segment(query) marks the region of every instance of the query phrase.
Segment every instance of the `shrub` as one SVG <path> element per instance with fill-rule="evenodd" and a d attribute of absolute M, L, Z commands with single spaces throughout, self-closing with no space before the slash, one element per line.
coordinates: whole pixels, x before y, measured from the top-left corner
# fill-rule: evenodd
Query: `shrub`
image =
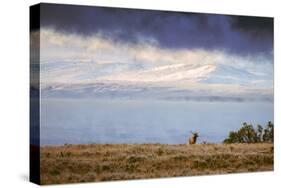
<path fill-rule="evenodd" d="M 261 125 L 257 125 L 257 126 L 256 130 L 251 124 L 246 124 L 248 123 L 244 122 L 242 128 L 240 128 L 237 132 L 233 131 L 230 132 L 228 138 L 227 138 L 222 142 L 225 143 L 250 143 L 269 142 L 273 142 L 274 132 L 274 125 L 272 124 L 270 120 L 264 129 Z"/>

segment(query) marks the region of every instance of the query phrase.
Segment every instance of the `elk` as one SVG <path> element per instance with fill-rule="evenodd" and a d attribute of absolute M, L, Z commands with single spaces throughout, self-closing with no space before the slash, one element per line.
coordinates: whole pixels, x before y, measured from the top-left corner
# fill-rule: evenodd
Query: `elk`
<path fill-rule="evenodd" d="M 197 138 L 198 136 L 199 138 L 199 134 L 196 132 L 194 133 L 191 131 L 192 136 L 189 138 L 189 144 L 191 145 L 196 144 Z"/>

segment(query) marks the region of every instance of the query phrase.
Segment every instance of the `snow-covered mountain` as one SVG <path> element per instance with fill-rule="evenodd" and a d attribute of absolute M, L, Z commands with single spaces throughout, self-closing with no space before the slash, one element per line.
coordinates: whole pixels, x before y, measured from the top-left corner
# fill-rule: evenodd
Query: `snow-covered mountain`
<path fill-rule="evenodd" d="M 205 77 L 200 80 L 201 82 L 208 83 L 213 84 L 211 83 L 229 84 L 246 85 L 250 86 L 254 84 L 258 84 L 262 85 L 266 84 L 268 85 L 272 84 L 272 74 L 268 74 L 251 71 L 240 68 L 233 67 L 228 65 L 227 65 L 220 64 L 216 65 L 212 72 Z"/>
<path fill-rule="evenodd" d="M 215 70 L 215 66 L 213 65 L 203 65 L 199 66 L 184 64 L 176 64 L 174 65 L 166 65 L 153 67 L 148 69 L 140 70 L 128 71 L 115 74 L 111 75 L 107 75 L 100 78 L 97 80 L 116 81 L 120 81 L 141 82 L 153 83 L 162 82 L 172 82 L 181 81 L 194 82 L 198 81 L 202 79 Z"/>
<path fill-rule="evenodd" d="M 141 98 L 179 100 L 208 100 L 233 101 L 256 100 L 265 100 L 269 101 L 273 100 L 272 87 L 272 76 L 264 73 L 247 70 L 223 64 L 177 64 L 159 65 L 144 63 L 106 63 L 100 64 L 90 61 L 66 62 L 43 62 L 41 66 L 41 93 L 43 97 L 68 97 L 77 98 L 84 97 L 107 98 L 124 98 L 128 99 Z"/>

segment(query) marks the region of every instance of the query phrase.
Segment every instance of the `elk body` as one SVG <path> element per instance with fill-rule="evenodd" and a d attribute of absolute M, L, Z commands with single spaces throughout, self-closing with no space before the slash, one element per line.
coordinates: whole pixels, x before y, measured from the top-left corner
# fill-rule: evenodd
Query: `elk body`
<path fill-rule="evenodd" d="M 196 144 L 197 139 L 199 136 L 199 135 L 196 131 L 195 133 L 191 132 L 192 135 L 191 136 L 189 139 L 189 144 L 191 145 Z"/>

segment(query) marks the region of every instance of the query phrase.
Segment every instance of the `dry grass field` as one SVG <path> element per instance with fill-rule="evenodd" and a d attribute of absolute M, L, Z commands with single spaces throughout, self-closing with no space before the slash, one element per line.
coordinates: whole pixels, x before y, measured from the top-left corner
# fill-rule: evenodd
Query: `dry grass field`
<path fill-rule="evenodd" d="M 261 143 L 263 144 L 209 144 L 187 145 L 144 144 L 100 144 L 78 145 L 51 146 L 41 147 L 41 168 L 41 184 L 56 184 L 63 183 L 86 182 L 114 180 L 153 178 L 165 177 L 184 176 L 248 172 L 273 170 L 273 144 Z"/>

